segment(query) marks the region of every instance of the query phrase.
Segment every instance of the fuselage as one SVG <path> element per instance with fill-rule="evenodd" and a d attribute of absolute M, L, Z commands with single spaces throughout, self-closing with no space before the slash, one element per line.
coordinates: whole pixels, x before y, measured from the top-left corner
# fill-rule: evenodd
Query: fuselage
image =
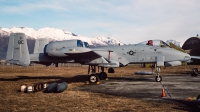
<path fill-rule="evenodd" d="M 169 47 L 165 48 L 160 47 L 152 46 L 138 44 L 134 44 L 132 45 L 114 46 L 105 47 L 101 47 L 101 49 L 104 49 L 114 51 L 110 53 L 110 57 L 112 60 L 112 53 L 116 53 L 117 54 L 122 57 L 119 57 L 118 58 L 119 60 L 123 57 L 127 59 L 129 62 L 130 63 L 143 63 L 154 62 L 156 61 L 158 56 L 162 57 L 163 56 L 165 62 L 176 61 L 178 61 L 177 60 L 182 62 L 190 60 L 190 55 L 186 53 L 181 52 Z M 96 49 L 95 47 L 94 49 Z"/>
<path fill-rule="evenodd" d="M 164 62 L 168 62 L 179 61 L 181 62 L 190 60 L 190 55 L 187 54 L 168 47 L 152 46 L 141 44 L 137 44 L 118 46 L 112 46 L 93 48 L 89 48 L 82 46 L 82 43 L 78 41 L 61 41 L 63 42 L 59 42 L 49 43 L 44 49 L 44 53 L 34 54 L 30 54 L 30 60 L 33 62 L 45 62 L 43 63 L 49 62 L 56 63 L 54 62 L 61 63 L 66 63 L 68 62 L 86 64 L 92 64 L 94 63 L 99 64 L 99 62 L 103 61 L 107 60 L 109 64 L 109 62 L 113 61 L 114 63 L 118 62 L 124 66 L 128 64 L 143 63 L 155 63 L 159 61 Z"/>

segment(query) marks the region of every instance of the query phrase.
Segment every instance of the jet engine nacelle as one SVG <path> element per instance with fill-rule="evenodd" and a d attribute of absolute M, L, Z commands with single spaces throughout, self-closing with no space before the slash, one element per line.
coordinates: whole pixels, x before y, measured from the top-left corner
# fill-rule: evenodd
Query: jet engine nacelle
<path fill-rule="evenodd" d="M 177 66 L 182 64 L 181 61 L 174 61 L 170 62 L 165 62 L 165 67 Z"/>
<path fill-rule="evenodd" d="M 85 47 L 85 43 L 80 40 L 66 40 L 64 41 L 58 41 L 52 42 L 46 45 L 44 49 L 44 54 L 47 56 L 61 56 L 59 57 L 67 56 L 59 51 L 62 49 L 76 47 Z"/>

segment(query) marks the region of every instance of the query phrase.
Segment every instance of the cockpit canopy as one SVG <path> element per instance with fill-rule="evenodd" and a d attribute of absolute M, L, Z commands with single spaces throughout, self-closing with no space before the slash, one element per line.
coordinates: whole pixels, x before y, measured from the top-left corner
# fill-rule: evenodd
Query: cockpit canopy
<path fill-rule="evenodd" d="M 88 42 L 84 42 L 84 46 L 85 48 L 89 48 L 89 46 Z"/>
<path fill-rule="evenodd" d="M 80 40 L 75 40 L 76 43 L 77 41 L 77 47 L 83 47 L 83 42 Z M 75 46 L 76 48 L 76 44 L 74 44 Z M 71 44 L 73 42 L 72 40 Z M 69 40 L 68 39 L 68 41 L 69 41 Z"/>
<path fill-rule="evenodd" d="M 165 47 L 170 47 L 171 48 L 169 45 L 161 40 L 147 40 L 149 41 L 145 41 L 137 44 L 143 44 L 151 46 Z"/>

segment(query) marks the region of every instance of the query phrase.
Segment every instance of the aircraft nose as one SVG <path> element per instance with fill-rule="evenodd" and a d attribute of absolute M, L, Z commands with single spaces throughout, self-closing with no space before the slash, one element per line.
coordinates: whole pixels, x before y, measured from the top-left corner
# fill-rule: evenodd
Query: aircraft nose
<path fill-rule="evenodd" d="M 190 60 L 191 58 L 191 56 L 190 55 L 185 53 L 184 59 L 186 60 Z"/>

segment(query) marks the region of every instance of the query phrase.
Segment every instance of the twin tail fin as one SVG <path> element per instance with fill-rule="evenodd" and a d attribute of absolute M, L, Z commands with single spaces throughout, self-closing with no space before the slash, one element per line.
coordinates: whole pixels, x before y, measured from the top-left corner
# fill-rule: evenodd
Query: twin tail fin
<path fill-rule="evenodd" d="M 9 38 L 8 49 L 7 48 L 6 62 L 8 63 L 24 66 L 29 66 L 30 64 L 30 58 L 27 44 L 26 37 L 24 33 L 11 33 Z"/>

